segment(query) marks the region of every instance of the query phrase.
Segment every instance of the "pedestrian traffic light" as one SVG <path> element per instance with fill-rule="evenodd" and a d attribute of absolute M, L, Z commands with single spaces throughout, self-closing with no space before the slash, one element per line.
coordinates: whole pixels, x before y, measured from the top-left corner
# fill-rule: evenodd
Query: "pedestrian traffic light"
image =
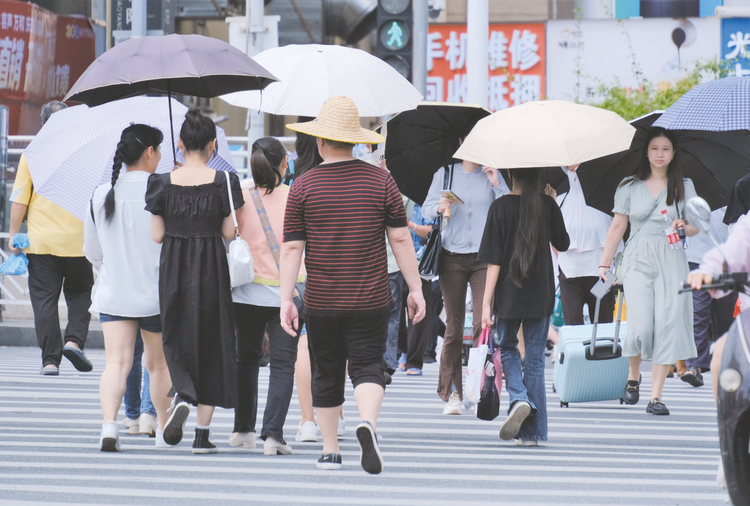
<path fill-rule="evenodd" d="M 413 21 L 412 0 L 378 0 L 377 17 L 377 55 L 392 66 L 407 79 L 411 79 L 412 55 L 412 37 Z"/>

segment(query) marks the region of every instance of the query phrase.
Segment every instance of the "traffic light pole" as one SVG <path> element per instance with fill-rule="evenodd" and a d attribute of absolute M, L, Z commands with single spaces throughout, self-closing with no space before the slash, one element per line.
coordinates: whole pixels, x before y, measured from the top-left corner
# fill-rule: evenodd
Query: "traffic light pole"
<path fill-rule="evenodd" d="M 426 90 L 427 68 L 427 49 L 428 27 L 428 0 L 413 0 L 413 36 L 412 71 L 412 83 L 421 94 L 425 96 Z"/>
<path fill-rule="evenodd" d="M 489 22 L 489 0 L 468 0 L 467 13 L 468 50 L 467 55 L 467 101 L 484 107 L 488 107 L 488 91 L 489 79 L 488 56 Z"/>

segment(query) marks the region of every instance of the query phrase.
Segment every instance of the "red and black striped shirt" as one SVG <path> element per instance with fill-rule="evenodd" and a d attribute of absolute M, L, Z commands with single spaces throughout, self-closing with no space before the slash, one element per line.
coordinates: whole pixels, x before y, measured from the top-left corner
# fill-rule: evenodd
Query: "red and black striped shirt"
<path fill-rule="evenodd" d="M 304 240 L 307 280 L 304 300 L 305 314 L 321 316 L 350 316 L 354 313 L 382 313 L 390 311 L 393 303 L 388 276 L 385 237 L 385 227 L 405 227 L 407 223 L 402 199 L 396 184 L 388 172 L 370 164 L 357 160 L 315 166 L 295 180 L 288 197 L 284 222 L 284 242 Z"/>

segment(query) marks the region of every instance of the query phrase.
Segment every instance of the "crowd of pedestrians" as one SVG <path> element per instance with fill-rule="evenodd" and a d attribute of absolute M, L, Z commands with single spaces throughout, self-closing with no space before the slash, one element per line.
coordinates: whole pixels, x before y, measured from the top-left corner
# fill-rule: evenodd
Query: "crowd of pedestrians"
<path fill-rule="evenodd" d="M 685 203 L 696 191 L 674 160 L 675 142 L 671 132 L 654 127 L 647 136 L 637 170 L 619 185 L 614 201 L 614 219 L 586 205 L 575 166 L 562 167 L 571 189 L 560 196 L 542 181 L 542 169 L 499 170 L 463 160 L 436 171 L 423 207 L 403 196 L 386 168 L 353 157 L 354 144 L 373 146 L 385 140 L 380 134 L 361 128 L 357 107 L 345 96 L 326 101 L 317 118 L 303 118 L 287 127 L 298 133 L 294 163 L 279 140 L 264 136 L 251 146 L 249 179 L 206 166 L 216 149 L 216 125 L 194 108 L 187 113 L 177 142 L 185 161 L 168 174 L 156 174 L 163 135 L 159 129 L 135 123 L 124 130 L 116 147 L 111 181 L 96 188 L 82 222 L 35 192 L 27 164 L 22 156 L 12 195 L 11 235 L 18 233 L 28 211 L 29 286 L 42 358 L 41 375 L 57 375 L 63 354 L 80 372 L 93 369 L 83 351 L 91 313 L 101 322 L 107 356 L 100 387 L 103 421 L 100 450 L 120 451 L 117 415 L 124 399 L 129 432 L 154 435 L 157 449 L 179 444 L 191 409 L 197 410 L 192 453 L 216 453 L 209 431 L 215 406 L 235 410 L 230 446 L 255 449 L 264 335 L 270 346 L 269 386 L 260 433 L 265 455 L 287 455 L 294 451 L 283 431 L 296 381 L 301 419 L 294 440 L 302 442 L 324 440 L 319 469 L 341 469 L 342 459 L 338 439 L 346 433 L 343 412 L 345 384 L 350 377 L 360 421 L 355 430 L 364 471 L 376 475 L 385 467 L 378 443 L 377 423 L 387 384 L 400 369 L 404 376 L 421 376 L 424 364 L 440 359 L 437 393 L 444 403 L 443 415 L 464 413 L 462 354 L 468 288 L 473 311 L 472 335 L 475 345 L 483 327 L 495 327 L 509 401 L 499 438 L 532 447 L 548 439 L 544 360 L 558 285 L 566 325 L 579 325 L 595 318 L 590 288 L 616 266 L 615 255 L 622 252 L 621 276 L 628 303 L 628 324 L 622 352 L 631 363 L 623 398 L 626 404 L 639 403 L 641 361 L 652 361 L 652 387 L 646 412 L 668 416 L 662 389 L 673 365 L 686 383 L 699 387 L 711 364 L 709 322 L 725 330 L 731 320 L 734 298 L 712 313 L 710 296 L 679 296 L 674 288 L 698 265 L 707 273 L 709 246 L 684 219 Z M 238 236 L 246 242 L 253 258 L 254 280 L 232 288 L 225 243 Z M 443 236 L 437 277 L 420 274 L 416 255 L 436 226 Z M 691 249 L 673 248 L 665 238 L 665 220 L 690 238 Z M 61 336 L 56 303 L 62 290 L 67 300 L 69 326 Z M 612 322 L 615 306 L 612 293 L 601 300 L 599 323 Z M 715 217 L 718 238 L 728 237 L 722 210 Z M 44 108 L 45 118 L 64 105 L 53 103 Z M 438 335 L 442 336 L 442 351 L 435 357 Z M 445 192 L 461 196 L 460 205 Z M 99 272 L 94 286 L 91 265 Z"/>

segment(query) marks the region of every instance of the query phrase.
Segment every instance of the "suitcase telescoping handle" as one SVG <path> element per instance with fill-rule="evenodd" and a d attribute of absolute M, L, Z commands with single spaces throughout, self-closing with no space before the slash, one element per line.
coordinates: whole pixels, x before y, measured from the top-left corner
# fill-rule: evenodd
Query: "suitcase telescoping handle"
<path fill-rule="evenodd" d="M 619 334 L 622 312 L 622 304 L 623 292 L 621 288 L 617 287 L 618 291 L 618 308 L 611 356 L 601 357 L 601 359 L 607 359 L 619 357 L 622 353 L 618 350 L 619 340 Z M 599 359 L 596 355 L 596 341 L 601 298 L 597 297 L 595 308 L 595 313 L 593 325 L 592 336 L 587 357 L 594 360 Z"/>

